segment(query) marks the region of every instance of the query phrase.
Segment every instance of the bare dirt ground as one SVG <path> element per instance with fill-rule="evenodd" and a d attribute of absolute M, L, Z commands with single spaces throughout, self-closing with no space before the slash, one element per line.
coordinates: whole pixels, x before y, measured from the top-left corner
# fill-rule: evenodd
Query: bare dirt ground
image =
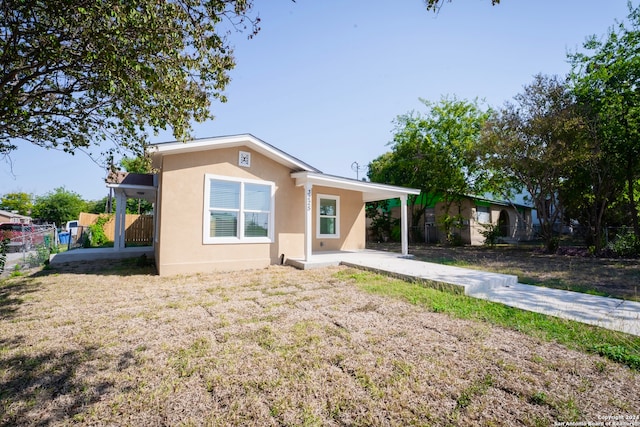
<path fill-rule="evenodd" d="M 517 275 L 522 283 L 541 285 L 561 289 L 589 292 L 625 299 L 640 301 L 640 259 L 618 259 L 600 258 L 585 256 L 585 251 L 571 248 L 561 248 L 560 254 L 543 254 L 537 246 L 500 246 L 493 248 L 477 246 L 450 247 L 439 245 L 412 245 L 409 252 L 424 261 L 458 265 L 490 271 Z M 400 251 L 400 244 L 367 244 L 370 249 Z"/>
<path fill-rule="evenodd" d="M 258 425 L 262 426 L 317 425 L 463 425 L 467 426 L 510 425 L 544 426 L 563 421 L 597 422 L 609 417 L 640 415 L 640 373 L 600 357 L 579 352 L 480 322 L 459 320 L 393 299 L 364 293 L 351 280 L 335 274 L 344 267 L 305 271 L 276 266 L 258 271 L 160 278 L 149 267 L 137 268 L 102 262 L 61 267 L 28 277 L 12 278 L 0 284 L 0 425 L 146 425 Z"/>

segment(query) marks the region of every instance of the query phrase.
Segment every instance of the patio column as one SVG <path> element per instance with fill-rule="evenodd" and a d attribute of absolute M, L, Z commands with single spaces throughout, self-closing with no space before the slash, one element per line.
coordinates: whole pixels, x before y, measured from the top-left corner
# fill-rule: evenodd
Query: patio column
<path fill-rule="evenodd" d="M 408 255 L 408 232 L 407 209 L 407 195 L 400 195 L 401 219 L 401 248 L 403 257 Z"/>
<path fill-rule="evenodd" d="M 114 242 L 114 249 L 117 251 L 124 249 L 125 245 L 126 216 L 126 197 L 123 191 L 116 191 L 116 210 L 115 219 Z"/>
<path fill-rule="evenodd" d="M 306 262 L 310 261 L 312 254 L 312 224 L 313 219 L 312 210 L 312 191 L 313 185 L 309 183 L 304 184 L 305 196 L 305 227 L 304 240 L 305 238 L 304 249 L 305 254 L 304 258 Z"/>

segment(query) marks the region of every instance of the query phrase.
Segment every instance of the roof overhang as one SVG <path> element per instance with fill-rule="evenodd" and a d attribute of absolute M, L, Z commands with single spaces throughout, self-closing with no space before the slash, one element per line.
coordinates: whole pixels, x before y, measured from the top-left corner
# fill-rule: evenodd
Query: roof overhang
<path fill-rule="evenodd" d="M 157 176 L 152 174 L 140 174 L 119 172 L 114 174 L 110 174 L 107 180 L 107 187 L 112 188 L 117 192 L 123 193 L 127 198 L 138 199 L 142 199 L 152 203 L 156 202 L 157 184 Z"/>
<path fill-rule="evenodd" d="M 317 169 L 263 141 L 250 134 L 236 135 L 199 139 L 183 142 L 178 141 L 162 143 L 150 144 L 148 150 L 152 158 L 152 166 L 155 168 L 161 168 L 161 158 L 166 155 L 189 153 L 224 148 L 242 147 L 245 146 L 295 171 L 308 171 L 319 172 Z"/>
<path fill-rule="evenodd" d="M 290 175 L 296 180 L 296 186 L 301 186 L 308 184 L 361 192 L 363 195 L 363 202 L 369 202 L 398 198 L 402 196 L 415 195 L 420 195 L 420 189 L 409 188 L 369 182 L 361 181 L 313 172 L 305 172 L 294 172 Z"/>

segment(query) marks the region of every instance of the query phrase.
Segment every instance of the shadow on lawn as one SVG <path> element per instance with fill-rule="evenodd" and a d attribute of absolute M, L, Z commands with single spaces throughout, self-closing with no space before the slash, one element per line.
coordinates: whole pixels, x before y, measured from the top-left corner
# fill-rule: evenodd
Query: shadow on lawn
<path fill-rule="evenodd" d="M 132 258 L 104 260 L 88 260 L 68 262 L 48 266 L 30 277 L 48 276 L 54 274 L 82 274 L 105 275 L 133 276 L 136 275 L 157 275 L 157 272 L 154 260 L 143 256 Z"/>
<path fill-rule="evenodd" d="M 0 425 L 36 425 L 41 426 L 50 425 L 78 414 L 89 405 L 96 402 L 113 387 L 112 383 L 106 382 L 90 385 L 77 378 L 76 374 L 79 366 L 96 357 L 96 347 L 89 347 L 83 349 L 63 352 L 51 351 L 34 355 L 15 353 L 11 357 L 0 358 L 0 370 L 4 372 L 3 379 L 0 383 Z M 0 341 L 1 347 L 20 345 L 15 342 L 11 343 Z"/>
<path fill-rule="evenodd" d="M 15 314 L 18 308 L 18 306 L 24 302 L 24 296 L 34 292 L 40 288 L 38 284 L 33 283 L 33 281 L 27 278 L 24 278 L 19 280 L 10 282 L 11 283 L 0 284 L 0 319 L 7 318 Z"/>

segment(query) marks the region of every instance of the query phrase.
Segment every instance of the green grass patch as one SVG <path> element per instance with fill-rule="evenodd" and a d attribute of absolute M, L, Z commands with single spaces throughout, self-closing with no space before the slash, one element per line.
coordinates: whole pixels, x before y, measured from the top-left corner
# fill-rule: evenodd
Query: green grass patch
<path fill-rule="evenodd" d="M 211 344 L 207 338 L 197 338 L 189 347 L 180 349 L 175 353 L 171 359 L 171 364 L 177 371 L 180 377 L 189 377 L 199 370 L 199 365 L 198 361 L 209 353 Z"/>
<path fill-rule="evenodd" d="M 624 346 L 607 344 L 599 344 L 594 346 L 594 350 L 599 354 L 612 360 L 626 364 L 632 368 L 640 371 L 640 355 L 636 353 L 630 352 L 628 348 Z"/>
<path fill-rule="evenodd" d="M 573 321 L 514 308 L 502 304 L 437 290 L 418 283 L 412 283 L 369 272 L 352 269 L 337 271 L 336 276 L 341 279 L 353 280 L 359 288 L 368 292 L 404 300 L 412 304 L 418 305 L 434 312 L 445 313 L 457 318 L 482 321 L 495 325 L 515 330 L 545 341 L 557 342 L 570 348 L 586 352 L 596 353 L 609 359 L 640 371 L 640 338 L 627 334 Z"/>
<path fill-rule="evenodd" d="M 444 265 L 460 267 L 473 267 L 473 264 L 469 262 L 452 258 L 444 257 L 420 257 L 419 260 L 426 262 L 435 263 Z"/>
<path fill-rule="evenodd" d="M 472 384 L 463 390 L 462 391 L 456 400 L 456 410 L 460 410 L 465 408 L 470 405 L 475 397 L 484 395 L 487 391 L 493 384 L 493 379 L 491 375 L 487 373 L 483 378 L 475 380 Z"/>

